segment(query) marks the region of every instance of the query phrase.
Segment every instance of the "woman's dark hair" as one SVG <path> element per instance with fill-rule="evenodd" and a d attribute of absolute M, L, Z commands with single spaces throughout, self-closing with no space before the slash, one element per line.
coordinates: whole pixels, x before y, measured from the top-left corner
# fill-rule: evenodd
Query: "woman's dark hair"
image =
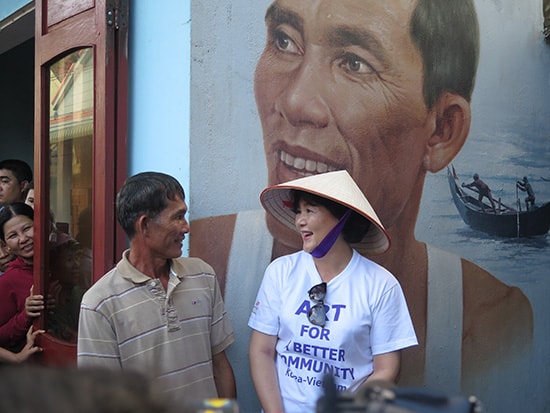
<path fill-rule="evenodd" d="M 291 190 L 291 196 L 293 200 L 293 209 L 297 211 L 301 200 L 315 206 L 324 206 L 335 218 L 340 219 L 350 208 L 326 198 L 312 194 L 308 192 L 297 190 Z M 351 213 L 342 231 L 342 234 L 345 241 L 349 243 L 356 243 L 361 241 L 372 224 L 369 220 L 351 209 Z"/>
<path fill-rule="evenodd" d="M 14 202 L 14 203 L 6 205 L 4 207 L 0 212 L 0 238 L 5 241 L 5 237 L 4 228 L 5 223 L 14 217 L 21 215 L 26 216 L 32 220 L 34 220 L 34 212 L 33 208 L 26 204 L 22 202 Z"/>

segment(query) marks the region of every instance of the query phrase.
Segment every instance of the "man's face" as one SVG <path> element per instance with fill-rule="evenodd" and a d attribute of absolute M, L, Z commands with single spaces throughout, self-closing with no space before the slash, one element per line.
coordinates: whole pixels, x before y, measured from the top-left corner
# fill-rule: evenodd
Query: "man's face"
<path fill-rule="evenodd" d="M 269 186 L 305 175 L 333 170 L 347 169 L 368 197 L 386 227 L 390 227 L 406 205 L 408 199 L 415 195 L 414 186 L 421 180 L 429 128 L 433 123 L 423 100 L 423 65 L 421 57 L 409 35 L 409 21 L 416 2 L 393 0 L 278 0 L 268 10 L 266 21 L 268 35 L 267 44 L 257 66 L 255 76 L 255 94 L 263 131 Z"/>
<path fill-rule="evenodd" d="M 0 205 L 7 205 L 18 201 L 22 201 L 23 193 L 26 186 L 26 182 L 19 183 L 11 170 L 5 169 L 0 169 Z"/>
<path fill-rule="evenodd" d="M 187 210 L 187 205 L 180 197 L 175 200 L 168 200 L 168 206 L 157 217 L 148 221 L 146 235 L 148 239 L 148 244 L 154 256 L 164 259 L 171 259 L 180 257 L 184 239 L 189 230 L 189 225 L 185 217 Z"/>

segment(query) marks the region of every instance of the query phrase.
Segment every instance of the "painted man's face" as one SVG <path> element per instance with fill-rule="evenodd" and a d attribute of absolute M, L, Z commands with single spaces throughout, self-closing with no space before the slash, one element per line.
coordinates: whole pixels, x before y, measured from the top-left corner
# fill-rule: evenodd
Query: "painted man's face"
<path fill-rule="evenodd" d="M 416 1 L 384 0 L 278 0 L 271 5 L 266 14 L 267 44 L 255 71 L 255 94 L 263 131 L 269 186 L 305 175 L 341 169 L 347 169 L 368 197 L 386 227 L 390 227 L 414 193 L 413 188 L 419 179 L 425 153 L 429 127 L 433 120 L 424 104 L 422 59 L 409 34 L 409 23 Z"/>

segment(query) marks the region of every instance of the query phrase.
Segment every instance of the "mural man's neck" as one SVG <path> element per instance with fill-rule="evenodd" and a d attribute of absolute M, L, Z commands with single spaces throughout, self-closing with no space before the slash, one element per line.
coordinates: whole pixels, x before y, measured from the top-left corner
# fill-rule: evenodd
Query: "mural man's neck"
<path fill-rule="evenodd" d="M 375 256 L 366 256 L 371 260 L 381 265 L 387 269 L 399 280 L 402 285 L 408 281 L 416 283 L 421 283 L 426 280 L 428 267 L 426 247 L 425 243 L 415 240 L 409 242 L 405 245 L 400 245 L 400 243 L 394 241 L 389 251 L 383 254 Z"/>
<path fill-rule="evenodd" d="M 284 243 L 276 239 L 274 239 L 272 251 L 272 260 L 273 260 L 284 255 L 287 255 L 296 252 L 300 250 L 300 248 L 295 247 L 287 245 Z"/>

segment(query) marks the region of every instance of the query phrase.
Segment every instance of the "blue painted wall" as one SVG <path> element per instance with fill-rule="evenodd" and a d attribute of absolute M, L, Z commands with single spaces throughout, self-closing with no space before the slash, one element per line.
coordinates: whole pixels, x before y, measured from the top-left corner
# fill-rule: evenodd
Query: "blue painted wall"
<path fill-rule="evenodd" d="M 164 0 L 161 8 L 156 1 L 131 1 L 129 42 L 129 121 L 128 174 L 132 175 L 139 172 L 152 170 L 171 174 L 181 182 L 189 198 L 189 97 L 190 71 L 190 1 L 172 0 Z M 184 245 L 184 255 L 187 255 L 188 246 Z"/>

